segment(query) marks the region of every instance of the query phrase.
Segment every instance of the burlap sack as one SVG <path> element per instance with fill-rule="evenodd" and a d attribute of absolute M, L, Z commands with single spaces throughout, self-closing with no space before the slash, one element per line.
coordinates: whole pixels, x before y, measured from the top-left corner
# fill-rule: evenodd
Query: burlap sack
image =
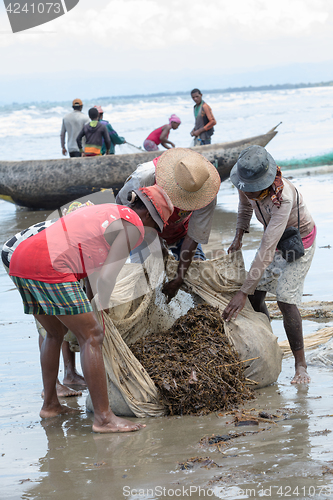
<path fill-rule="evenodd" d="M 150 257 L 145 261 L 144 267 L 139 264 L 125 264 L 110 300 L 110 314 L 98 311 L 94 300 L 93 306 L 98 317 L 105 330 L 105 339 L 103 345 L 103 351 L 109 389 L 110 405 L 115 414 L 129 416 L 158 416 L 164 414 L 164 409 L 158 401 L 158 393 L 155 385 L 143 367 L 133 355 L 128 346 L 136 340 L 155 331 L 164 331 L 171 327 L 177 318 L 186 313 L 193 305 L 193 297 L 199 297 L 208 304 L 219 307 L 222 312 L 234 293 L 239 289 L 245 278 L 245 271 L 241 252 L 228 255 L 213 260 L 192 262 L 184 283 L 188 292 L 180 290 L 175 298 L 168 305 L 161 291 L 161 282 L 164 278 L 161 263 Z M 266 386 L 276 381 L 281 371 L 282 353 L 272 332 L 270 324 L 266 316 L 253 310 L 248 300 L 246 305 L 235 321 L 225 324 L 225 330 L 242 360 L 250 360 L 245 373 L 248 378 L 257 382 L 257 388 Z M 167 273 L 170 279 L 177 269 L 178 263 L 170 257 L 167 267 Z M 91 399 L 87 397 L 87 409 L 93 411 Z"/>

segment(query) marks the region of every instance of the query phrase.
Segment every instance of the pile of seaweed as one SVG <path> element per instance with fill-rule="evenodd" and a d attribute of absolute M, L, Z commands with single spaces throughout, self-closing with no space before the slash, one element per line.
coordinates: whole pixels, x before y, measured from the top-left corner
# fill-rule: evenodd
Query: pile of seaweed
<path fill-rule="evenodd" d="M 211 412 L 232 409 L 247 399 L 254 399 L 253 390 L 247 386 L 244 371 L 246 363 L 241 362 L 237 353 L 225 334 L 223 325 L 218 308 L 207 305 L 201 305 L 189 310 L 187 314 L 179 318 L 168 331 L 155 333 L 139 340 L 131 346 L 131 350 L 147 371 L 159 390 L 161 397 L 161 402 L 168 408 L 169 414 L 174 415 L 196 414 L 203 415 Z"/>

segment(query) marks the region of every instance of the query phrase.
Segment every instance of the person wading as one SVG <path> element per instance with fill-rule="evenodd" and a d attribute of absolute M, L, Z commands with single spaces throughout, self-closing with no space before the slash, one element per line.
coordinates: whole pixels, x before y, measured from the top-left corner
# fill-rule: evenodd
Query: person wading
<path fill-rule="evenodd" d="M 169 124 L 162 126 L 150 133 L 146 139 L 143 144 L 145 151 L 159 151 L 158 145 L 161 144 L 164 148 L 168 149 L 176 147 L 174 143 L 168 140 L 169 134 L 171 130 L 177 130 L 181 122 L 180 118 L 174 114 L 169 117 Z"/>
<path fill-rule="evenodd" d="M 191 96 L 193 100 L 196 104 L 194 106 L 194 110 L 195 124 L 190 134 L 193 138 L 194 136 L 195 145 L 206 145 L 211 144 L 211 138 L 214 133 L 214 126 L 216 125 L 216 121 L 214 117 L 211 109 L 209 105 L 203 101 L 201 91 L 198 89 L 193 89 L 191 92 Z"/>

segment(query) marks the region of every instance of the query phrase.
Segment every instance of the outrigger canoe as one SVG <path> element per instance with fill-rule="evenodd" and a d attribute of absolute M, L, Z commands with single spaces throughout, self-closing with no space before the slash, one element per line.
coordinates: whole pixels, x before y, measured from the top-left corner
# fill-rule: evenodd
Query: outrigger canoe
<path fill-rule="evenodd" d="M 153 160 L 156 156 L 156 152 L 142 152 L 130 154 L 47 160 L 12 161 L 0 161 L 0 197 L 23 207 L 34 209 L 56 209 L 71 201 L 101 190 L 112 188 L 115 194 L 123 185 L 128 176 L 134 171 L 139 164 Z M 266 146 L 277 133 L 276 126 L 265 134 L 232 142 L 193 147 L 191 149 L 200 153 L 216 166 L 222 181 L 226 180 L 241 151 L 251 145 Z"/>

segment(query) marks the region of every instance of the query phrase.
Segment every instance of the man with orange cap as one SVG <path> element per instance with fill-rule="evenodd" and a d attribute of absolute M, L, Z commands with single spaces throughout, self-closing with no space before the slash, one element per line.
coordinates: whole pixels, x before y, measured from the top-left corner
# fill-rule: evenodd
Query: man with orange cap
<path fill-rule="evenodd" d="M 78 135 L 81 131 L 85 124 L 89 122 L 89 118 L 82 113 L 83 104 L 81 99 L 76 98 L 78 99 L 74 99 L 72 103 L 73 111 L 65 116 L 63 119 L 60 137 L 61 137 L 61 141 L 62 153 L 64 156 L 67 154 L 67 150 L 65 146 L 65 137 L 67 132 L 67 146 L 70 157 L 81 157 L 81 153 L 79 149 L 77 144 L 76 139 Z"/>
<path fill-rule="evenodd" d="M 221 183 L 219 174 L 214 166 L 202 155 L 189 149 L 181 148 L 172 148 L 153 160 L 139 166 L 126 181 L 116 198 L 117 203 L 127 204 L 127 194 L 130 190 L 143 186 L 151 186 L 156 184 L 164 189 L 169 196 L 175 208 L 173 213 L 163 231 L 161 236 L 179 262 L 176 277 L 164 286 L 163 290 L 169 302 L 176 295 L 183 282 L 186 273 L 193 259 L 205 260 L 205 256 L 200 245 L 208 243 L 216 201 L 216 197 Z"/>

